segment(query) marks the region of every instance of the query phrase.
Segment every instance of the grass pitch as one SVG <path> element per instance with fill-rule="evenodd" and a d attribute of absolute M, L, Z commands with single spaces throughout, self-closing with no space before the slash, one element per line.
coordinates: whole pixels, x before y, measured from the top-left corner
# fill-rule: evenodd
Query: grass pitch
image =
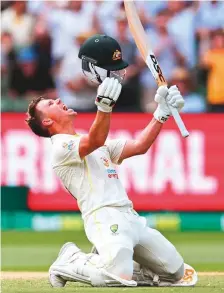
<path fill-rule="evenodd" d="M 71 241 L 76 243 L 80 248 L 86 252 L 90 252 L 91 245 L 88 241 L 83 231 L 77 232 L 78 231 L 56 232 L 22 232 L 9 231 L 5 232 L 2 232 L 2 271 L 47 271 L 49 267 L 56 258 L 61 246 L 66 242 Z M 176 247 L 183 257 L 186 263 L 188 263 L 194 267 L 198 271 L 224 271 L 224 232 L 170 232 L 164 234 Z"/>
<path fill-rule="evenodd" d="M 163 293 L 193 293 L 224 293 L 224 273 L 219 273 L 224 271 L 224 232 L 194 232 L 192 233 L 188 232 L 164 233 L 165 236 L 173 243 L 184 258 L 185 262 L 190 264 L 198 271 L 205 272 L 199 275 L 199 281 L 196 287 L 190 288 L 171 288 L 140 287 L 138 288 L 93 288 L 77 283 L 70 283 L 64 288 L 51 289 L 45 274 L 41 272 L 47 272 L 50 265 L 56 258 L 60 248 L 65 242 L 73 241 L 84 251 L 90 251 L 91 245 L 87 240 L 83 231 L 77 232 L 22 232 L 8 231 L 2 233 L 2 270 L 7 271 L 2 273 L 2 293 L 50 293 L 55 292 L 60 293 L 75 292 L 86 293 L 90 292 L 107 293 L 113 293 L 117 292 L 126 293 L 144 293 L 148 292 Z M 206 274 L 206 272 L 216 271 L 218 273 L 210 274 Z M 8 271 L 17 271 L 17 273 L 6 273 Z M 20 272 L 26 270 L 29 274 Z M 29 276 L 33 270 L 32 277 Z"/>
<path fill-rule="evenodd" d="M 165 293 L 190 293 L 220 293 L 224 292 L 224 276 L 200 276 L 199 281 L 196 287 L 188 288 L 182 288 L 184 287 L 176 288 L 169 287 L 163 288 L 148 287 L 130 288 L 94 288 L 78 283 L 72 283 L 68 284 L 65 288 L 59 288 L 55 289 L 51 288 L 49 284 L 47 279 L 29 279 L 31 280 L 23 279 L 9 280 L 3 279 L 2 284 L 2 292 L 5 293 L 43 293 L 41 292 L 48 293 L 56 292 L 59 293 L 67 293 L 71 292 L 92 293 L 96 292 L 101 293 L 118 293 L 116 292 L 125 293 L 144 293 L 148 292 Z"/>

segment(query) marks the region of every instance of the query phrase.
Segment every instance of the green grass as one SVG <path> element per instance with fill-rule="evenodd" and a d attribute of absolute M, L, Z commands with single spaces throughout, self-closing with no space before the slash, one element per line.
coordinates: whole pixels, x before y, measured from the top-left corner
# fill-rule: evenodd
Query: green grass
<path fill-rule="evenodd" d="M 68 241 L 72 241 L 85 251 L 90 251 L 91 246 L 83 232 L 28 232 L 8 231 L 6 232 L 2 232 L 2 270 L 15 271 L 47 271 L 52 262 L 55 260 L 61 246 Z M 198 271 L 224 271 L 224 233 L 220 232 L 174 232 L 170 233 L 163 233 L 177 248 L 184 258 L 185 262 L 190 264 Z"/>
<path fill-rule="evenodd" d="M 224 292 L 224 277 L 220 276 L 213 277 L 200 277 L 199 281 L 196 287 L 190 288 L 185 288 L 181 287 L 177 288 L 157 288 L 153 287 L 125 288 L 94 288 L 77 283 L 72 283 L 68 284 L 65 288 L 59 289 L 61 288 L 53 289 L 51 288 L 47 280 L 2 280 L 2 293 L 38 293 L 40 292 L 49 293 L 55 292 L 60 293 L 64 292 L 68 293 L 70 292 L 95 293 L 93 292 L 102 293 L 115 293 L 119 292 L 123 293 L 155 293 L 153 292 L 160 293 L 190 293 L 220 293 Z"/>

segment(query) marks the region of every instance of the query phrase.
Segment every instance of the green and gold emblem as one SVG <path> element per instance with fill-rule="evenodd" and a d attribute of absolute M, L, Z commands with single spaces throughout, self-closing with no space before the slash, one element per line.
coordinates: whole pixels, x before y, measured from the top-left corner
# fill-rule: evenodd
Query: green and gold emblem
<path fill-rule="evenodd" d="M 114 233 L 116 233 L 118 229 L 118 224 L 114 224 L 110 226 L 110 230 Z"/>

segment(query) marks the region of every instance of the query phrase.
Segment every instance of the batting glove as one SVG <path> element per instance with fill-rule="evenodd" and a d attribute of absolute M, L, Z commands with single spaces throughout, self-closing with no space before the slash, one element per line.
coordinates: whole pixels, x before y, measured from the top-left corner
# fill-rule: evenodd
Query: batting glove
<path fill-rule="evenodd" d="M 167 86 L 160 86 L 157 90 L 156 94 L 154 99 L 157 104 L 158 102 L 158 105 L 156 110 L 154 113 L 154 118 L 160 122 L 162 123 L 166 122 L 169 117 L 171 114 L 171 113 L 168 106 L 166 100 L 167 95 L 168 97 L 168 90 Z"/>
<path fill-rule="evenodd" d="M 155 112 L 154 113 L 154 118 L 160 122 L 162 123 L 166 122 L 168 118 L 172 115 L 170 109 L 171 107 L 175 108 L 180 112 L 184 105 L 184 100 L 179 90 L 175 84 L 168 89 L 166 86 L 160 86 L 157 91 L 155 96 L 155 100 L 158 104 L 158 106 Z"/>
<path fill-rule="evenodd" d="M 95 101 L 95 105 L 96 104 L 99 111 L 108 113 L 112 111 L 112 109 L 116 102 L 121 92 L 122 86 L 117 79 L 108 77 L 104 79 L 104 80 L 99 86 L 97 92 L 97 97 Z"/>
<path fill-rule="evenodd" d="M 176 108 L 179 113 L 184 106 L 184 102 L 185 103 L 184 99 L 181 94 L 177 86 L 176 85 L 169 87 L 168 93 L 169 93 L 166 99 L 168 105 L 171 107 Z"/>

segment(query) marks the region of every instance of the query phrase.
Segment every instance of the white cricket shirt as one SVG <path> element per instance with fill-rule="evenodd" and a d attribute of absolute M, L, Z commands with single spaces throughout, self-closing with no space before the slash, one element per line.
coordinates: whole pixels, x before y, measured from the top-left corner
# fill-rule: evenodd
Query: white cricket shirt
<path fill-rule="evenodd" d="M 126 141 L 121 139 L 111 140 L 106 141 L 105 145 L 99 148 L 87 156 L 83 159 L 80 158 L 79 153 L 79 145 L 81 136 L 64 134 L 58 134 L 51 137 L 53 145 L 52 160 L 53 168 L 65 187 L 77 200 L 83 218 L 95 210 L 105 206 L 128 206 L 132 207 L 132 203 L 128 198 L 127 194 L 119 179 L 113 164 L 117 164 L 120 156 L 125 145 Z"/>

